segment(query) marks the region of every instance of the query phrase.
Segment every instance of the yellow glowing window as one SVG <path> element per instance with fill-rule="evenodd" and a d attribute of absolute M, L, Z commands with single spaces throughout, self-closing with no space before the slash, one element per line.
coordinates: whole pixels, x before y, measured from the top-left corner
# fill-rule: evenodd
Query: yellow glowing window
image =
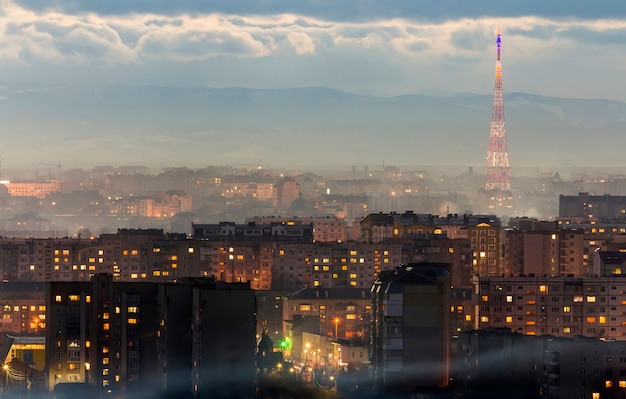
<path fill-rule="evenodd" d="M 109 314 L 110 313 L 107 312 L 103 313 L 103 318 L 104 320 L 108 320 L 109 318 Z"/>
<path fill-rule="evenodd" d="M 533 305 L 535 304 L 535 300 L 528 300 L 527 303 L 529 305 Z"/>
<path fill-rule="evenodd" d="M 563 308 L 563 312 L 566 313 L 572 312 L 571 311 L 571 307 L 568 306 L 564 306 Z"/>
<path fill-rule="evenodd" d="M 171 266 L 172 269 L 177 269 L 177 264 L 176 263 L 172 263 Z"/>
<path fill-rule="evenodd" d="M 89 303 L 91 302 L 91 296 L 87 295 L 85 298 L 86 302 Z"/>
<path fill-rule="evenodd" d="M 513 317 L 511 316 L 506 316 L 506 323 L 512 323 L 513 321 Z"/>
<path fill-rule="evenodd" d="M 280 250 L 279 253 L 280 256 L 283 256 L 285 252 L 284 250 Z"/>
<path fill-rule="evenodd" d="M 355 256 L 357 255 L 357 251 L 353 250 L 351 250 L 350 253 L 351 256 Z"/>
<path fill-rule="evenodd" d="M 109 364 L 109 359 L 110 358 L 106 357 L 102 359 L 102 364 Z"/>
<path fill-rule="evenodd" d="M 509 303 L 513 302 L 513 297 L 511 296 L 507 296 L 506 298 L 506 302 L 510 302 Z"/>
<path fill-rule="evenodd" d="M 592 316 L 588 317 L 587 317 L 586 321 L 588 322 L 586 323 L 594 323 L 596 322 L 596 318 L 594 317 L 590 317 Z"/>
<path fill-rule="evenodd" d="M 351 273 L 349 277 L 351 278 L 349 279 L 355 279 L 357 278 L 357 274 L 355 273 Z"/>
<path fill-rule="evenodd" d="M 178 259 L 177 255 L 172 255 L 171 258 L 172 261 L 176 261 Z"/>
<path fill-rule="evenodd" d="M 153 276 L 155 277 L 159 277 L 161 274 L 161 272 L 157 270 L 153 271 Z"/>
<path fill-rule="evenodd" d="M 350 280 L 349 285 L 355 287 L 356 285 L 356 281 L 351 281 Z"/>
<path fill-rule="evenodd" d="M 342 265 L 342 271 L 346 271 L 348 270 L 348 266 L 346 265 Z"/>
<path fill-rule="evenodd" d="M 325 265 L 322 267 L 323 271 L 329 271 L 329 266 L 327 265 Z"/>
<path fill-rule="evenodd" d="M 333 279 L 337 279 L 338 278 L 338 274 L 337 273 L 333 273 L 332 276 Z"/>
<path fill-rule="evenodd" d="M 605 324 L 606 322 L 606 317 L 604 316 L 600 316 L 599 319 L 599 323 L 601 324 Z"/>
<path fill-rule="evenodd" d="M 547 292 L 547 286 L 545 285 L 540 285 L 539 290 L 541 292 Z"/>
<path fill-rule="evenodd" d="M 454 248 L 453 247 L 449 247 L 448 252 L 450 253 L 454 253 Z"/>
<path fill-rule="evenodd" d="M 315 280 L 314 282 L 314 286 L 319 286 L 320 282 L 319 284 L 319 281 Z"/>
<path fill-rule="evenodd" d="M 55 302 L 61 302 L 62 300 L 62 299 L 61 295 L 56 295 L 55 298 Z"/>
<path fill-rule="evenodd" d="M 618 382 L 618 386 L 621 388 L 626 388 L 626 382 L 625 380 L 621 380 Z"/>
<path fill-rule="evenodd" d="M 138 250 L 132 250 L 131 253 L 131 255 L 137 255 L 138 254 Z"/>
<path fill-rule="evenodd" d="M 90 348 L 91 344 L 90 340 L 86 340 L 88 341 L 85 341 L 85 344 L 86 348 Z"/>
<path fill-rule="evenodd" d="M 240 254 L 236 256 L 236 259 L 239 260 L 244 260 L 244 255 L 242 254 Z"/>
<path fill-rule="evenodd" d="M 489 321 L 489 317 L 487 316 L 481 316 L 481 317 L 480 321 L 484 323 L 490 322 Z"/>
<path fill-rule="evenodd" d="M 75 302 L 80 300 L 80 295 L 72 294 L 68 296 L 69 301 Z"/>
<path fill-rule="evenodd" d="M 571 328 L 569 327 L 564 327 L 563 329 L 563 333 L 567 333 L 566 334 L 571 332 Z"/>
<path fill-rule="evenodd" d="M 596 302 L 596 297 L 594 296 L 587 296 L 587 302 L 593 303 Z"/>
<path fill-rule="evenodd" d="M 487 301 L 489 300 L 488 295 L 484 295 L 481 297 L 482 301 Z"/>
<path fill-rule="evenodd" d="M 128 324 L 137 324 L 137 319 L 135 318 L 128 318 Z"/>
<path fill-rule="evenodd" d="M 311 305 L 307 304 L 301 304 L 300 307 L 300 311 L 310 311 L 311 309 Z"/>
<path fill-rule="evenodd" d="M 103 326 L 103 330 L 108 331 L 110 327 L 109 323 L 104 323 Z"/>
<path fill-rule="evenodd" d="M 127 256 L 129 252 L 127 251 L 129 250 L 123 250 L 123 255 L 126 256 Z"/>
<path fill-rule="evenodd" d="M 118 314 L 121 312 L 121 308 L 118 306 L 116 306 L 115 309 L 115 313 Z"/>
<path fill-rule="evenodd" d="M 194 253 L 194 249 L 193 247 L 189 247 L 188 249 L 188 253 Z"/>
<path fill-rule="evenodd" d="M 319 265 L 314 265 L 313 269 L 315 270 L 313 271 L 319 271 Z"/>
<path fill-rule="evenodd" d="M 467 322 L 471 322 L 472 318 L 472 316 L 468 314 L 466 315 L 465 316 L 465 321 Z"/>
<path fill-rule="evenodd" d="M 613 384 L 611 380 L 606 380 L 605 383 L 605 387 L 608 388 L 612 387 Z"/>
<path fill-rule="evenodd" d="M 138 307 L 136 306 L 130 306 L 127 308 L 127 312 L 130 313 L 138 313 Z"/>

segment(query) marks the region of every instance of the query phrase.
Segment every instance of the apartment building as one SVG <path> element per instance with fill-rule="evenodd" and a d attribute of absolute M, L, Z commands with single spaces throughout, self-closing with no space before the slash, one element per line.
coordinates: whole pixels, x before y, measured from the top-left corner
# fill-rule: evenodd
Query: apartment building
<path fill-rule="evenodd" d="M 495 276 L 505 273 L 502 258 L 501 231 L 501 221 L 494 215 L 465 215 L 451 214 L 444 217 L 427 214 L 416 214 L 410 211 L 400 214 L 395 213 L 385 214 L 370 214 L 361 221 L 361 240 L 368 242 L 376 242 L 392 238 L 411 237 L 417 235 L 445 235 L 449 238 L 454 239 L 460 238 L 469 239 L 473 257 L 472 262 L 473 274 Z"/>
<path fill-rule="evenodd" d="M 490 327 L 506 327 L 515 332 L 530 335 L 550 334 L 555 336 L 570 337 L 577 335 L 607 339 L 624 339 L 626 335 L 626 301 L 624 297 L 626 290 L 626 280 L 620 277 L 555 277 L 529 275 L 513 277 L 474 277 L 475 290 L 474 302 L 476 309 L 475 329 L 484 329 Z"/>
<path fill-rule="evenodd" d="M 246 218 L 245 223 L 268 224 L 276 223 L 287 224 L 300 224 L 313 226 L 313 238 L 314 242 L 346 242 L 348 237 L 347 228 L 347 224 L 344 219 L 335 217 L 283 217 L 279 216 L 277 217 L 271 216 L 269 217 L 258 217 Z"/>
<path fill-rule="evenodd" d="M 451 336 L 450 329 L 451 318 L 450 305 L 450 285 L 449 274 L 445 268 L 434 264 L 412 264 L 404 266 L 399 266 L 380 275 L 371 287 L 372 299 L 372 369 L 375 380 L 388 386 L 431 387 L 446 387 L 449 382 L 449 365 Z"/>
<path fill-rule="evenodd" d="M 228 284 L 209 279 L 189 279 L 176 283 L 116 282 L 111 275 L 98 274 L 89 281 L 75 282 L 51 282 L 46 284 L 47 318 L 49 327 L 46 331 L 46 373 L 50 390 L 57 384 L 67 382 L 83 382 L 93 387 L 95 395 L 99 390 L 108 391 L 116 395 L 143 395 L 150 397 L 194 398 L 203 396 L 230 395 L 237 397 L 254 397 L 255 302 L 254 293 L 246 284 Z M 225 303 L 229 306 L 216 306 Z"/>

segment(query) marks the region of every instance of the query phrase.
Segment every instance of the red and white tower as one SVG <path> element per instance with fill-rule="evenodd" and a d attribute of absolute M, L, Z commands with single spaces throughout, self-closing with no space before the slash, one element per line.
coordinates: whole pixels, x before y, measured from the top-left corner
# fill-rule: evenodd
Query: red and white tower
<path fill-rule="evenodd" d="M 501 51 L 501 36 L 499 26 L 496 41 L 497 49 L 497 56 L 495 72 L 495 85 L 489 145 L 486 164 L 487 172 L 486 190 L 495 190 L 510 191 L 510 169 L 508 157 L 505 127 L 505 122 L 502 89 L 502 74 L 500 57 Z"/>

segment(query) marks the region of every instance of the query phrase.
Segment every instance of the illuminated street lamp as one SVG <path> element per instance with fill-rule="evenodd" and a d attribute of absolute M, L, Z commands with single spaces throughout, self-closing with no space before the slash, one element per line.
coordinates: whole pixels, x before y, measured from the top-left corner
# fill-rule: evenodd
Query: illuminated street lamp
<path fill-rule="evenodd" d="M 9 367 L 8 365 L 9 364 L 4 364 L 2 367 L 4 371 L 5 375 L 5 387 L 4 385 L 5 393 L 8 388 Z"/>
<path fill-rule="evenodd" d="M 334 322 L 335 330 L 335 338 L 339 337 L 338 336 L 338 326 L 340 322 L 340 318 L 339 317 L 335 317 L 333 321 Z"/>
<path fill-rule="evenodd" d="M 305 346 L 305 350 L 304 352 L 305 356 L 304 360 L 304 364 L 307 365 L 308 357 L 308 352 L 310 349 L 311 345 L 310 343 L 306 343 Z"/>

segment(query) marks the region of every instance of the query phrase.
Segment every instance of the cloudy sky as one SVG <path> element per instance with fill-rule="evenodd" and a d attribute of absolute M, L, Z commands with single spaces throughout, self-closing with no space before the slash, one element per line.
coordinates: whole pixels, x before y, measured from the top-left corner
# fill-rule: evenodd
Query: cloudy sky
<path fill-rule="evenodd" d="M 114 83 L 178 86 L 273 88 L 324 86 L 352 92 L 385 96 L 434 90 L 486 93 L 492 92 L 495 55 L 495 34 L 499 22 L 503 37 L 503 75 L 505 92 L 520 91 L 552 96 L 626 100 L 623 77 L 626 60 L 626 3 L 613 0 L 586 1 L 504 0 L 459 1 L 373 0 L 220 0 L 212 1 L 182 0 L 0 0 L 0 81 L 22 81 L 89 84 Z"/>

